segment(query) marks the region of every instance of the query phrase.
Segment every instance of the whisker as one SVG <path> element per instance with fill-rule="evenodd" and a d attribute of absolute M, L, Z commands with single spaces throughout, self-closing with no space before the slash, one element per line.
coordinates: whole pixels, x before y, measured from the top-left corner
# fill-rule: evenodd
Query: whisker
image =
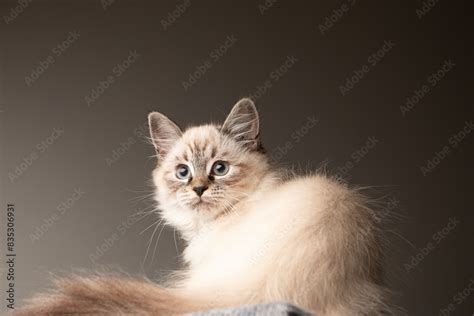
<path fill-rule="evenodd" d="M 158 220 L 154 222 L 149 226 L 143 230 L 143 231 L 139 233 L 141 235 L 142 234 L 147 230 L 153 226 L 158 223 L 158 226 L 160 222 L 161 224 L 162 219 L 158 219 Z"/>
<path fill-rule="evenodd" d="M 145 256 L 143 261 L 143 265 L 145 263 L 148 256 L 148 253 L 154 236 L 159 226 L 159 222 L 156 222 L 157 224 L 149 241 L 148 244 Z"/>
<path fill-rule="evenodd" d="M 141 221 L 150 215 L 154 213 L 155 212 L 148 212 L 145 214 L 139 214 L 129 215 L 129 217 L 137 216 L 142 215 L 141 217 L 137 219 L 137 223 L 139 221 Z"/>
<path fill-rule="evenodd" d="M 177 244 L 176 235 L 176 229 L 173 229 L 173 235 L 175 247 L 177 255 L 179 255 L 179 252 Z"/>
<path fill-rule="evenodd" d="M 128 216 L 130 217 L 142 215 L 148 215 L 153 213 L 157 213 L 159 210 L 152 205 L 145 208 L 144 208 L 138 212 L 135 213 Z M 150 210 L 151 209 L 153 210 Z M 148 211 L 149 210 L 151 211 Z"/>
<path fill-rule="evenodd" d="M 151 264 L 152 264 L 154 260 L 155 254 L 159 240 L 164 228 L 165 228 L 165 224 L 164 226 L 163 224 L 159 234 L 158 235 L 155 245 L 151 261 L 150 265 Z"/>
<path fill-rule="evenodd" d="M 143 195 L 135 197 L 129 199 L 128 201 L 133 202 L 137 202 L 145 200 L 151 197 L 156 193 L 154 192 L 153 192 Z"/>

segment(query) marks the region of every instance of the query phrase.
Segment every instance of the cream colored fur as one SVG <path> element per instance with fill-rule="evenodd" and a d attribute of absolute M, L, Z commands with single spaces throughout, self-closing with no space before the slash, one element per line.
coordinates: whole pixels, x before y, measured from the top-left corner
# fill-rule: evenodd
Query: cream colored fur
<path fill-rule="evenodd" d="M 284 177 L 270 165 L 260 145 L 258 115 L 251 100 L 243 99 L 234 108 L 223 126 L 205 125 L 191 128 L 183 132 L 161 113 L 150 114 L 151 135 L 160 161 L 153 174 L 159 211 L 167 223 L 178 229 L 187 243 L 183 256 L 187 266 L 171 284 L 167 293 L 174 293 L 169 305 L 163 299 L 167 294 L 156 294 L 156 301 L 149 297 L 144 298 L 151 307 L 135 308 L 136 314 L 151 315 L 168 314 L 174 303 L 176 313 L 252 303 L 286 301 L 311 311 L 320 316 L 391 315 L 387 302 L 387 293 L 383 283 L 383 255 L 381 230 L 378 226 L 380 214 L 369 208 L 367 200 L 360 192 L 324 175 L 316 174 L 299 177 Z M 217 159 L 229 162 L 229 173 L 221 177 L 209 177 L 212 166 Z M 176 178 L 176 166 L 183 163 L 189 166 L 192 177 L 186 181 Z M 208 189 L 199 198 L 192 189 L 195 185 L 208 185 Z M 126 314 L 134 314 L 133 307 L 121 310 L 111 297 L 109 305 Z M 66 289 L 68 303 L 78 299 Z M 48 298 L 48 302 L 59 301 L 57 292 Z M 45 311 L 49 305 L 40 301 L 34 306 L 41 306 Z M 136 288 L 144 289 L 150 283 L 137 283 Z M 127 286 L 122 295 L 120 299 L 127 300 Z M 103 287 L 88 284 L 90 290 Z M 99 314 L 108 312 L 104 307 Z"/>

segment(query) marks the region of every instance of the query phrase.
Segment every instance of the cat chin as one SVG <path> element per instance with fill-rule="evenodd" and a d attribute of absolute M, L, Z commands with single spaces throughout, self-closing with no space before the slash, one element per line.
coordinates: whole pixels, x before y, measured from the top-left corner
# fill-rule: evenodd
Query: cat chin
<path fill-rule="evenodd" d="M 191 213 L 193 218 L 202 221 L 210 221 L 217 217 L 222 212 L 216 208 L 216 207 L 213 203 L 201 201 L 201 202 L 188 206 L 186 211 L 188 214 Z"/>
<path fill-rule="evenodd" d="M 204 204 L 197 209 L 188 205 L 181 205 L 177 203 L 170 204 L 160 203 L 161 207 L 161 215 L 167 224 L 177 229 L 185 239 L 189 240 L 200 230 L 215 219 L 221 212 L 215 208 L 207 206 L 204 209 Z"/>
<path fill-rule="evenodd" d="M 188 212 L 202 212 L 211 209 L 212 205 L 210 202 L 203 200 L 197 198 L 197 199 L 194 200 L 187 203 L 182 203 L 178 202 L 179 207 L 187 211 Z"/>
<path fill-rule="evenodd" d="M 212 201 L 207 201 L 204 199 L 202 199 L 190 205 L 189 208 L 197 212 L 212 211 L 216 207 L 215 203 L 211 202 Z"/>

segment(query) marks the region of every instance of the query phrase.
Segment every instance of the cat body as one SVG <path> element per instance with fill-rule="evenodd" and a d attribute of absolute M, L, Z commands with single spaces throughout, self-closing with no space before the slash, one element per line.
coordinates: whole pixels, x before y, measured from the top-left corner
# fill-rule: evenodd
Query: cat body
<path fill-rule="evenodd" d="M 58 289 L 48 294 L 37 297 L 19 315 L 59 315 L 67 312 L 100 315 L 167 315 L 244 304 L 286 301 L 311 311 L 320 316 L 369 315 L 386 315 L 391 313 L 387 304 L 387 292 L 383 283 L 383 251 L 379 217 L 369 206 L 367 199 L 360 192 L 322 174 L 289 177 L 278 172 L 272 167 L 260 143 L 258 114 L 252 100 L 243 99 L 235 105 L 223 125 L 204 125 L 190 128 L 184 131 L 165 116 L 156 112 L 149 115 L 151 137 L 157 153 L 158 163 L 153 173 L 159 214 L 167 223 L 178 230 L 187 243 L 183 256 L 186 267 L 171 279 L 166 289 L 145 281 L 106 277 L 78 278 L 59 282 Z"/>
<path fill-rule="evenodd" d="M 256 193 L 258 197 L 233 210 L 234 214 L 222 218 L 200 232 L 189 243 L 183 255 L 189 267 L 178 286 L 187 293 L 199 293 L 206 300 L 227 306 L 249 303 L 287 301 L 312 311 L 319 315 L 377 315 L 384 307 L 384 292 L 378 282 L 380 269 L 378 244 L 370 226 L 371 211 L 363 206 L 361 197 L 341 184 L 324 176 L 313 175 L 286 181 L 262 178 L 263 183 Z M 350 240 L 346 245 L 344 239 Z"/>

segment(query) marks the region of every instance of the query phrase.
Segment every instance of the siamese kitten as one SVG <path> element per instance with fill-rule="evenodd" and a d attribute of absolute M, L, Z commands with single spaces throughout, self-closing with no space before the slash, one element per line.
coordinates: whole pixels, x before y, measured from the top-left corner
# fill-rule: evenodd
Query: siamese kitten
<path fill-rule="evenodd" d="M 382 280 L 382 260 L 381 231 L 378 226 L 381 216 L 369 208 L 367 200 L 360 192 L 324 175 L 310 175 L 299 177 L 284 177 L 273 169 L 260 143 L 258 113 L 251 99 L 242 99 L 235 105 L 222 125 L 202 125 L 182 130 L 166 116 L 157 112 L 149 113 L 149 128 L 159 162 L 152 175 L 156 188 L 155 196 L 160 214 L 167 224 L 176 228 L 187 243 L 183 256 L 187 267 L 164 288 L 149 281 L 113 276 L 74 277 L 57 281 L 56 290 L 32 299 L 18 315 L 59 315 L 66 314 L 107 315 L 171 315 L 236 305 L 286 301 L 322 316 L 386 315 L 392 314 L 386 302 L 387 293 Z"/>

